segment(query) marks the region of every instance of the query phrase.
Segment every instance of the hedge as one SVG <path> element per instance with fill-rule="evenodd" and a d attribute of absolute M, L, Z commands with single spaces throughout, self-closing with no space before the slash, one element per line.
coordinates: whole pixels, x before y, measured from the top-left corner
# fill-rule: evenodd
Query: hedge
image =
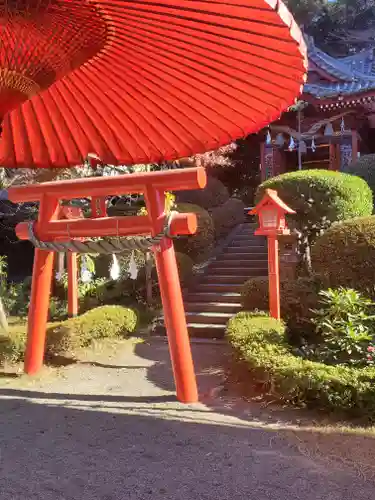
<path fill-rule="evenodd" d="M 208 175 L 206 188 L 198 190 L 180 191 L 175 193 L 177 203 L 187 203 L 197 205 L 205 209 L 211 209 L 220 206 L 228 201 L 229 197 L 230 197 L 229 192 L 225 185 L 219 180 Z"/>
<path fill-rule="evenodd" d="M 370 293 L 374 298 L 375 268 L 375 216 L 354 219 L 334 225 L 321 236 L 317 240 L 312 249 L 312 262 L 315 271 L 321 275 L 326 287 L 331 287 L 335 288 L 339 286 L 351 287 L 361 292 Z"/>
<path fill-rule="evenodd" d="M 197 233 L 191 236 L 181 237 L 175 240 L 175 245 L 176 251 L 190 256 L 195 261 L 203 260 L 210 253 L 213 248 L 215 240 L 215 228 L 210 214 L 204 209 L 196 205 L 184 203 L 176 204 L 175 210 L 181 213 L 187 213 L 191 212 L 197 214 L 198 224 Z"/>
<path fill-rule="evenodd" d="M 229 321 L 226 334 L 228 339 L 241 361 L 245 362 L 250 372 L 251 381 L 256 384 L 262 393 L 277 398 L 279 402 L 300 406 L 305 406 L 324 410 L 344 412 L 354 416 L 360 416 L 373 421 L 375 417 L 375 368 L 365 368 L 359 369 L 343 366 L 330 366 L 306 360 L 293 354 L 287 343 L 284 324 L 262 313 L 241 312 Z"/>
<path fill-rule="evenodd" d="M 81 316 L 69 319 L 56 325 L 51 326 L 47 331 L 46 350 L 49 355 L 67 354 L 73 354 L 76 350 L 90 345 L 95 340 L 125 336 L 135 331 L 138 319 L 135 311 L 131 309 L 118 306 L 102 306 L 87 312 Z"/>
<path fill-rule="evenodd" d="M 26 324 L 20 324 L 16 325 L 9 325 L 9 332 L 0 335 L 0 366 L 4 365 L 4 363 L 16 363 L 23 360 L 25 350 L 26 346 Z"/>
<path fill-rule="evenodd" d="M 331 223 L 356 217 L 371 215 L 373 208 L 372 192 L 366 182 L 358 177 L 339 172 L 314 169 L 316 170 L 305 170 L 286 173 L 267 180 L 259 186 L 256 196 L 258 202 L 264 193 L 265 189 L 275 189 L 283 201 L 296 211 L 296 216 L 290 216 L 290 220 L 296 222 L 300 228 L 307 223 L 311 225 L 315 222 L 320 223 L 323 218 Z"/>
<path fill-rule="evenodd" d="M 365 155 L 357 159 L 346 167 L 345 172 L 349 174 L 357 176 L 363 179 L 367 183 L 374 194 L 375 192 L 375 154 L 368 154 L 370 155 Z"/>
<path fill-rule="evenodd" d="M 131 309 L 118 306 L 102 306 L 87 312 L 80 316 L 58 323 L 50 324 L 47 330 L 46 343 L 46 354 L 50 356 L 65 354 L 73 354 L 77 349 L 88 346 L 95 340 L 125 336 L 132 333 L 136 330 L 138 319 L 137 313 Z M 27 335 L 27 327 L 26 323 L 10 325 L 8 333 L 0 336 L 0 365 L 22 361 L 24 357 Z"/>
<path fill-rule="evenodd" d="M 291 341 L 296 344 L 300 344 L 302 338 L 308 341 L 314 341 L 316 336 L 315 327 L 310 321 L 313 315 L 312 310 L 319 307 L 319 292 L 321 288 L 321 280 L 319 276 L 301 277 L 295 280 L 286 280 L 280 282 L 281 316 L 286 323 L 288 328 L 288 334 Z M 245 310 L 251 311 L 258 310 L 265 311 L 269 309 L 268 277 L 256 277 L 250 279 L 244 283 L 241 293 L 242 304 Z"/>
<path fill-rule="evenodd" d="M 245 207 L 244 203 L 240 200 L 236 198 L 231 198 L 222 205 L 211 210 L 210 212 L 214 225 L 215 229 L 216 237 L 219 238 L 228 234 L 232 228 L 244 222 L 244 211 Z"/>

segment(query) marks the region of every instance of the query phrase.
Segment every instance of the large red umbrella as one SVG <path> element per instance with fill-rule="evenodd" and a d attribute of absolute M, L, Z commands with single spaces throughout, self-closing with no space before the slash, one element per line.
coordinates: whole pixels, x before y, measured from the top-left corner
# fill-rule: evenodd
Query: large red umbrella
<path fill-rule="evenodd" d="M 214 149 L 235 139 L 256 131 L 275 119 L 292 103 L 301 90 L 306 70 L 306 53 L 301 33 L 284 4 L 278 0 L 116 0 L 0 0 L 0 117 L 4 117 L 0 152 L 0 164 L 5 167 L 64 167 L 80 164 L 89 152 L 97 153 L 106 164 L 155 162 L 182 157 Z"/>

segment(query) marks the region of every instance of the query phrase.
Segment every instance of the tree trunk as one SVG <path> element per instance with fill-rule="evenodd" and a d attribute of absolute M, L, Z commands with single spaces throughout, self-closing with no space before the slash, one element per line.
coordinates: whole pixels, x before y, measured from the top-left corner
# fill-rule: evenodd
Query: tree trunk
<path fill-rule="evenodd" d="M 311 276 L 312 272 L 311 251 L 310 242 L 308 236 L 307 236 L 300 232 L 298 232 L 297 248 L 299 257 L 299 261 L 297 265 L 297 276 Z"/>

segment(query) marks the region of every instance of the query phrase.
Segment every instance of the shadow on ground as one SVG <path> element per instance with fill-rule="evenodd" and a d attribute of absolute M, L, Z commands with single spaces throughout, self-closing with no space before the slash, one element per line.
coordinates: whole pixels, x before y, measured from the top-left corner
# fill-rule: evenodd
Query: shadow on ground
<path fill-rule="evenodd" d="M 167 343 L 153 340 L 143 343 L 111 346 L 112 350 L 88 354 L 40 380 L 21 379 L 0 385 L 0 500 L 78 500 L 168 499 L 179 500 L 274 500 L 370 500 L 375 490 L 374 474 L 375 454 L 374 434 L 352 436 L 332 428 L 328 432 L 296 424 L 295 412 L 273 411 L 254 403 L 250 404 L 223 390 L 225 379 L 224 367 L 231 355 L 225 346 L 216 344 L 192 345 L 202 405 L 181 405 L 175 400 L 173 379 Z"/>
<path fill-rule="evenodd" d="M 265 499 L 292 500 L 296 499 L 367 500 L 372 497 L 374 484 L 350 473 L 343 468 L 329 468 L 303 455 L 279 432 L 225 424 L 215 424 L 181 421 L 172 418 L 137 414 L 134 408 L 111 410 L 104 404 L 100 412 L 85 405 L 86 399 L 60 394 L 58 402 L 55 394 L 36 394 L 20 391 L 0 390 L 1 453 L 0 498 L 5 500 L 37 499 L 50 500 L 121 500 L 125 499 L 222 500 Z M 179 407 L 182 412 L 191 413 L 191 408 Z M 103 396 L 96 396 L 102 403 L 106 401 Z M 61 401 L 65 396 L 68 400 L 62 406 Z"/>

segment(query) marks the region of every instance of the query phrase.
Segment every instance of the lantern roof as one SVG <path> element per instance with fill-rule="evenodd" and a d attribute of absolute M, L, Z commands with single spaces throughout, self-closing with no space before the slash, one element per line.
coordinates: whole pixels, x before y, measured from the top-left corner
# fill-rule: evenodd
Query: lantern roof
<path fill-rule="evenodd" d="M 295 101 L 305 81 L 307 62 L 305 44 L 300 29 L 281 0 L 142 0 L 136 1 L 96 0 L 12 0 L 0 3 L 0 21 L 2 32 L 0 51 L 0 117 L 3 121 L 0 145 L 0 164 L 4 167 L 35 167 L 46 168 L 78 166 L 89 153 L 96 154 L 109 165 L 162 162 L 213 150 L 238 138 L 256 132 L 279 117 Z"/>
<path fill-rule="evenodd" d="M 287 205 L 283 201 L 278 195 L 277 191 L 270 189 L 266 189 L 264 194 L 262 198 L 258 204 L 249 212 L 249 215 L 255 215 L 259 213 L 264 207 L 272 205 L 278 209 L 286 214 L 295 214 L 296 212 Z"/>

